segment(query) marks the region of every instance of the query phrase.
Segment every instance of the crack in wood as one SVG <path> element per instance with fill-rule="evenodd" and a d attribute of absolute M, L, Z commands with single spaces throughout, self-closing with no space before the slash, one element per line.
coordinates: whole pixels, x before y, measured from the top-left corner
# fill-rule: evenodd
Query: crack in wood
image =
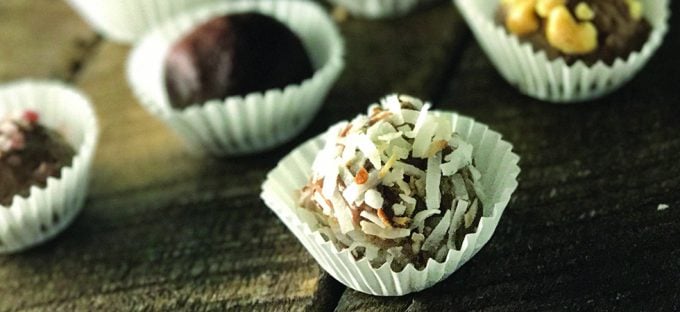
<path fill-rule="evenodd" d="M 337 306 L 346 287 L 337 281 L 325 271 L 321 270 L 322 273 L 318 280 L 318 284 L 316 292 L 312 296 L 312 300 L 306 308 L 306 311 L 313 312 L 320 312 L 333 311 Z"/>
<path fill-rule="evenodd" d="M 90 38 L 77 38 L 74 43 L 76 51 L 76 56 L 71 61 L 67 68 L 67 72 L 64 76 L 64 81 L 71 83 L 75 83 L 78 79 L 79 76 L 87 65 L 90 60 L 96 55 L 97 48 L 102 44 L 103 40 L 101 35 L 96 34 Z"/>

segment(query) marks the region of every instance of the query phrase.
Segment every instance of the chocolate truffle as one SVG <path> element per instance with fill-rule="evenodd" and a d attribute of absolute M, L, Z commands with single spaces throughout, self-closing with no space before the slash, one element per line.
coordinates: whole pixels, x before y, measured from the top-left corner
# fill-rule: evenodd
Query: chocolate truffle
<path fill-rule="evenodd" d="M 70 146 L 60 134 L 39 124 L 39 115 L 35 112 L 29 110 L 15 116 L 10 117 L 0 121 L 0 205 L 10 206 L 15 195 L 28 196 L 31 187 L 35 185 L 41 187 L 45 187 L 48 177 L 60 177 L 60 169 L 70 164 L 75 154 L 74 148 Z"/>
<path fill-rule="evenodd" d="M 360 115 L 350 122 L 329 130 L 326 146 L 315 159 L 311 181 L 301 191 L 301 206 L 312 213 L 322 226 L 318 230 L 341 249 L 349 249 L 356 259 L 367 258 L 375 268 L 389 261 L 392 269 L 399 271 L 410 263 L 419 269 L 424 267 L 430 258 L 443 262 L 450 249 L 460 249 L 465 235 L 475 231 L 483 212 L 484 193 L 480 183 L 481 173 L 474 167 L 473 147 L 452 130 L 451 120 L 428 111 L 429 106 L 414 98 L 401 95 L 386 98 L 380 106 L 370 106 L 368 116 Z"/>
<path fill-rule="evenodd" d="M 618 58 L 625 58 L 632 52 L 639 51 L 647 40 L 651 31 L 651 26 L 642 15 L 644 7 L 640 0 L 502 0 L 496 19 L 510 32 L 520 37 L 523 41 L 532 43 L 536 49 L 545 51 L 550 59 L 562 57 L 571 65 L 580 59 L 590 66 L 600 60 L 610 65 Z"/>
<path fill-rule="evenodd" d="M 223 16 L 212 19 L 198 26 L 172 46 L 165 60 L 165 82 L 170 102 L 173 107 L 181 109 L 213 99 L 223 99 L 230 96 L 244 96 L 250 93 L 285 87 L 292 84 L 298 84 L 313 75 L 314 68 L 302 42 L 288 27 L 271 17 L 256 13 L 243 13 Z"/>

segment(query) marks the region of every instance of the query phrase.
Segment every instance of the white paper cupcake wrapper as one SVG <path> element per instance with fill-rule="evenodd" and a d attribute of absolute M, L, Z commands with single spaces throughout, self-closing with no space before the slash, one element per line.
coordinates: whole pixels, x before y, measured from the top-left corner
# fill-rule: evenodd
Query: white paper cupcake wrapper
<path fill-rule="evenodd" d="M 530 43 L 521 43 L 517 36 L 511 35 L 501 26 L 495 23 L 494 16 L 499 5 L 500 0 L 453 0 L 468 23 L 479 43 L 502 76 L 511 84 L 516 86 L 522 93 L 541 100 L 558 103 L 578 102 L 597 98 L 614 91 L 631 79 L 647 62 L 661 44 L 668 29 L 668 21 L 670 14 L 667 0 L 642 0 L 645 10 L 644 15 L 653 28 L 648 40 L 639 52 L 634 52 L 625 59 L 618 58 L 611 67 L 601 62 L 589 67 L 580 61 L 570 66 L 561 58 L 550 61 L 544 51 L 535 51 Z"/>
<path fill-rule="evenodd" d="M 397 17 L 405 15 L 420 5 L 437 1 L 435 0 L 327 0 L 334 4 L 339 5 L 347 9 L 352 15 L 360 17 L 375 19 Z"/>
<path fill-rule="evenodd" d="M 0 206 L 0 254 L 17 252 L 41 243 L 53 237 L 70 224 L 81 209 L 87 193 L 89 178 L 88 174 L 96 146 L 98 135 L 97 119 L 89 101 L 80 93 L 60 83 L 54 82 L 24 81 L 0 86 L 0 118 L 6 114 L 27 109 L 34 110 L 40 114 L 40 122 L 47 127 L 60 132 L 77 152 L 70 166 L 62 168 L 60 178 L 49 177 L 45 188 L 33 186 L 28 197 L 15 196 L 10 207 Z"/>
<path fill-rule="evenodd" d="M 217 155 L 237 155 L 257 152 L 272 148 L 290 139 L 301 132 L 311 121 L 318 111 L 326 95 L 344 67 L 344 45 L 337 29 L 325 11 L 312 2 L 289 0 L 262 0 L 258 1 L 235 1 L 206 6 L 173 19 L 152 31 L 133 50 L 128 65 L 128 80 L 139 100 L 148 111 L 162 120 L 185 140 L 193 152 Z M 300 84 L 290 85 L 283 89 L 270 89 L 263 93 L 251 93 L 244 97 L 237 96 L 229 97 L 224 100 L 213 100 L 181 110 L 173 109 L 170 105 L 164 83 L 164 59 L 171 45 L 194 26 L 213 17 L 237 12 L 257 12 L 275 17 L 285 24 L 301 38 L 316 70 L 313 76 Z"/>
<path fill-rule="evenodd" d="M 134 43 L 149 30 L 175 16 L 190 9 L 209 3 L 214 3 L 221 0 L 66 0 L 70 5 L 96 30 L 110 40 L 125 43 Z"/>
<path fill-rule="evenodd" d="M 477 231 L 466 235 L 460 250 L 450 250 L 443 264 L 430 259 L 423 270 L 419 271 L 410 263 L 402 272 L 394 272 L 388 262 L 377 269 L 373 268 L 367 259 L 356 260 L 347 249 L 338 250 L 333 243 L 325 240 L 318 231 L 313 230 L 299 213 L 297 193 L 311 178 L 311 166 L 317 154 L 325 144 L 325 135 L 321 135 L 308 141 L 287 155 L 268 175 L 262 187 L 261 197 L 300 241 L 322 267 L 336 279 L 348 287 L 368 294 L 384 296 L 398 296 L 422 290 L 446 278 L 465 263 L 481 249 L 490 239 L 511 196 L 518 184 L 517 177 L 520 171 L 518 165 L 519 157 L 512 152 L 512 144 L 502 140 L 500 134 L 469 118 L 447 112 L 438 112 L 442 115 L 450 116 L 454 130 L 473 145 L 476 167 L 482 174 L 481 182 L 491 204 L 484 208 L 484 214 L 479 223 Z"/>

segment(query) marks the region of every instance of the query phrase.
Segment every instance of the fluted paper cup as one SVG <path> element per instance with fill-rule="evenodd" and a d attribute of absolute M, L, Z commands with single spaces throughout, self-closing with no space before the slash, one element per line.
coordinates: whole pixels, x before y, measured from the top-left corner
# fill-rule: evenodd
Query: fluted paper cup
<path fill-rule="evenodd" d="M 354 16 L 372 19 L 375 19 L 397 17 L 405 15 L 421 5 L 435 2 L 436 0 L 327 0 L 330 2 L 343 7 Z"/>
<path fill-rule="evenodd" d="M 290 0 L 262 0 L 258 1 L 234 1 L 207 6 L 177 17 L 148 34 L 134 49 L 130 57 L 127 74 L 130 85 L 143 106 L 153 115 L 159 118 L 184 139 L 191 151 L 216 155 L 237 155 L 254 153 L 272 148 L 289 140 L 301 132 L 311 121 L 318 111 L 326 95 L 338 77 L 344 66 L 344 45 L 337 29 L 325 11 L 319 6 L 311 2 Z M 164 83 L 164 59 L 172 44 L 195 26 L 213 17 L 239 12 L 257 12 L 271 16 L 284 23 L 302 40 L 316 70 L 313 76 L 298 84 L 289 85 L 282 89 L 271 89 L 264 92 L 251 93 L 245 96 L 232 96 L 222 100 L 212 100 L 180 110 L 171 107 Z"/>
<path fill-rule="evenodd" d="M 70 165 L 61 169 L 59 178 L 49 177 L 44 188 L 36 186 L 31 187 L 28 197 L 15 196 L 10 206 L 0 206 L 0 254 L 18 252 L 46 241 L 55 236 L 71 223 L 82 207 L 87 193 L 90 167 L 96 146 L 98 135 L 97 119 L 89 101 L 78 91 L 57 82 L 23 81 L 0 86 L 0 118 L 10 113 L 30 109 L 39 113 L 41 124 L 60 133 L 74 148 L 76 153 Z"/>
<path fill-rule="evenodd" d="M 108 39 L 123 43 L 133 43 L 147 31 L 176 15 L 201 5 L 226 0 L 66 0 L 92 27 Z"/>
<path fill-rule="evenodd" d="M 459 251 L 450 249 L 443 263 L 430 258 L 423 270 L 417 270 L 411 263 L 400 272 L 393 271 L 389 261 L 378 268 L 373 268 L 367 259 L 356 260 L 347 249 L 338 250 L 333 243 L 324 239 L 318 230 L 318 225 L 314 218 L 306 218 L 305 210 L 299 206 L 298 193 L 301 188 L 308 183 L 312 174 L 312 164 L 317 154 L 325 144 L 325 134 L 312 139 L 300 146 L 279 162 L 276 168 L 269 173 L 262 187 L 261 197 L 305 247 L 323 269 L 348 287 L 367 294 L 383 296 L 399 296 L 425 289 L 446 278 L 469 260 L 489 241 L 512 194 L 518 185 L 517 178 L 520 171 L 518 164 L 519 158 L 512 150 L 512 145 L 502 139 L 500 134 L 469 118 L 448 112 L 437 113 L 451 118 L 453 131 L 457 132 L 474 147 L 473 154 L 477 168 L 482 175 L 481 184 L 489 198 L 490 206 L 486 208 L 475 232 L 466 235 Z"/>
<path fill-rule="evenodd" d="M 599 61 L 591 67 L 580 61 L 568 66 L 563 57 L 550 61 L 545 52 L 535 50 L 530 43 L 522 43 L 517 36 L 511 34 L 495 22 L 494 17 L 501 0 L 453 0 L 466 20 L 477 40 L 501 75 L 511 84 L 517 87 L 522 93 L 541 100 L 558 103 L 579 102 L 594 99 L 615 91 L 631 79 L 648 61 L 661 44 L 668 29 L 668 22 L 670 11 L 667 0 L 642 0 L 645 9 L 644 16 L 652 26 L 652 30 L 647 41 L 640 51 L 632 53 L 625 58 L 618 58 L 611 66 Z"/>

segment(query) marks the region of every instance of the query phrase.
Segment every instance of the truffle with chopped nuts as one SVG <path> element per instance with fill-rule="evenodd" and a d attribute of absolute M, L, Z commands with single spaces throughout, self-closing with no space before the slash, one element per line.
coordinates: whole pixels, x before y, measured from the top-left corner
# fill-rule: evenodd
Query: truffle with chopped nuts
<path fill-rule="evenodd" d="M 430 105 L 403 94 L 386 97 L 379 105 L 370 106 L 367 115 L 361 115 L 350 121 L 329 129 L 326 145 L 314 161 L 312 179 L 301 191 L 301 210 L 312 215 L 320 225 L 317 229 L 340 248 L 349 248 L 356 259 L 367 258 L 375 268 L 389 262 L 394 270 L 402 270 L 408 263 L 422 269 L 430 258 L 443 262 L 449 250 L 460 248 L 465 234 L 475 231 L 483 210 L 484 194 L 480 182 L 480 173 L 474 166 L 473 147 L 452 130 L 452 120 L 429 111 Z"/>
<path fill-rule="evenodd" d="M 69 165 L 75 154 L 73 147 L 68 144 L 60 134 L 39 124 L 39 116 L 36 112 L 28 110 L 0 121 L 0 205 L 10 206 L 15 195 L 28 196 L 31 186 L 46 187 L 48 177 L 60 177 L 60 169 Z"/>
<path fill-rule="evenodd" d="M 314 68 L 302 42 L 287 26 L 273 18 L 259 13 L 239 13 L 214 18 L 198 26 L 171 47 L 165 61 L 165 82 L 170 102 L 173 107 L 181 109 L 213 99 L 223 99 L 229 96 L 244 96 L 253 92 L 261 92 L 269 89 L 282 88 L 292 84 L 298 84 L 313 75 Z"/>
<path fill-rule="evenodd" d="M 497 21 L 511 33 L 519 36 L 522 41 L 530 42 L 536 49 L 545 51 L 551 60 L 562 56 L 570 65 L 580 59 L 590 66 L 600 60 L 610 65 L 618 58 L 625 58 L 633 52 L 639 51 L 647 40 L 651 31 L 651 26 L 643 16 L 644 4 L 639 0 L 501 0 L 501 5 L 497 15 Z"/>

